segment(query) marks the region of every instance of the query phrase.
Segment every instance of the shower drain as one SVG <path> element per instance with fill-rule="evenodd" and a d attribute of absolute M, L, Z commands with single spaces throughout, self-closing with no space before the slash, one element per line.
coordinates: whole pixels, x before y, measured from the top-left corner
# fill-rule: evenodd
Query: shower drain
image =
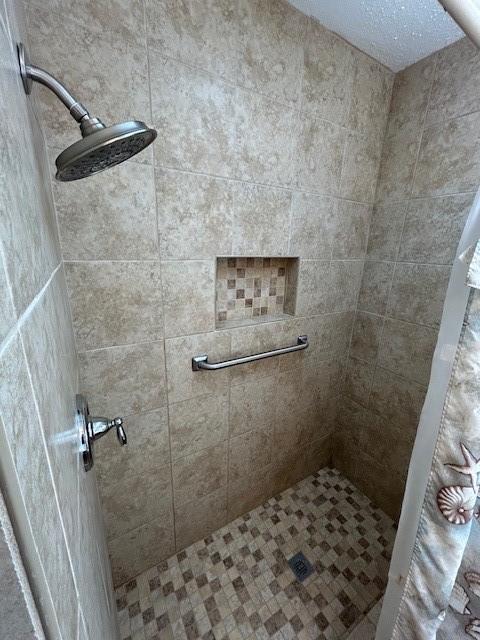
<path fill-rule="evenodd" d="M 301 551 L 288 560 L 288 563 L 294 574 L 297 579 L 301 582 L 303 581 L 313 573 L 313 567 L 309 561 Z"/>

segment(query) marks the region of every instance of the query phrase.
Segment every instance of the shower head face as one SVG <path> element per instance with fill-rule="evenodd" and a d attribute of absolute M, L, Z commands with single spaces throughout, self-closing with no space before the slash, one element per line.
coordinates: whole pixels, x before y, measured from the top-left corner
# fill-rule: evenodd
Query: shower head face
<path fill-rule="evenodd" d="M 60 181 L 73 181 L 90 176 L 116 165 L 130 158 L 143 150 L 155 140 L 157 134 L 155 130 L 147 127 L 142 121 L 129 121 L 96 130 L 70 146 L 59 155 L 56 160 L 57 171 L 56 178 Z"/>

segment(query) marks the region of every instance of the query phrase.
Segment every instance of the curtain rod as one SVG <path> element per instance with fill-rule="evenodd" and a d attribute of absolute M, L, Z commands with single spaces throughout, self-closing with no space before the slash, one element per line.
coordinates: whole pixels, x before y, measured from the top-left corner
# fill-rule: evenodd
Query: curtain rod
<path fill-rule="evenodd" d="M 480 48 L 480 0 L 439 0 L 439 2 L 477 47 Z"/>

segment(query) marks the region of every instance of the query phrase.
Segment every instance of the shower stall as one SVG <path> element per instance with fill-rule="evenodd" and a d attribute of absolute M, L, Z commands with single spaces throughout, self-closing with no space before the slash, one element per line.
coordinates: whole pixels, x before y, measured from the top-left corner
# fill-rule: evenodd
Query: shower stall
<path fill-rule="evenodd" d="M 446 398 L 464 382 L 461 355 L 475 353 L 476 285 L 480 159 L 480 53 L 475 44 L 475 13 L 459 16 L 455 0 L 442 2 L 473 40 L 450 27 L 425 57 L 408 51 L 414 63 L 387 66 L 353 45 L 341 25 L 332 32 L 299 0 L 97 0 L 5 0 L 0 5 L 0 214 L 0 574 L 13 576 L 6 587 L 0 577 L 0 638 L 52 640 L 274 639 L 431 640 L 436 637 L 480 638 L 475 599 L 480 572 L 472 565 L 478 456 L 475 403 L 451 422 L 451 450 L 441 418 Z M 435 0 L 428 18 L 453 24 Z M 444 542 L 438 563 L 431 544 L 434 531 Z M 444 569 L 424 586 L 420 581 L 433 567 Z"/>

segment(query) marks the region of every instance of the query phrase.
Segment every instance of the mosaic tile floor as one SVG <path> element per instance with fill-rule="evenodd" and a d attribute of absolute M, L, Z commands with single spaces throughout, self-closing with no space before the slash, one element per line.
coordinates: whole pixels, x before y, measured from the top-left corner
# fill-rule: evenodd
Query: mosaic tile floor
<path fill-rule="evenodd" d="M 199 638 L 206 640 L 290 640 L 337 639 L 346 638 L 369 615 L 383 595 L 395 532 L 393 521 L 374 505 L 336 470 L 323 469 L 264 504 L 117 589 L 116 593 L 122 640 L 191 640 Z M 314 568 L 314 573 L 302 583 L 296 579 L 286 560 L 302 551 Z"/>

